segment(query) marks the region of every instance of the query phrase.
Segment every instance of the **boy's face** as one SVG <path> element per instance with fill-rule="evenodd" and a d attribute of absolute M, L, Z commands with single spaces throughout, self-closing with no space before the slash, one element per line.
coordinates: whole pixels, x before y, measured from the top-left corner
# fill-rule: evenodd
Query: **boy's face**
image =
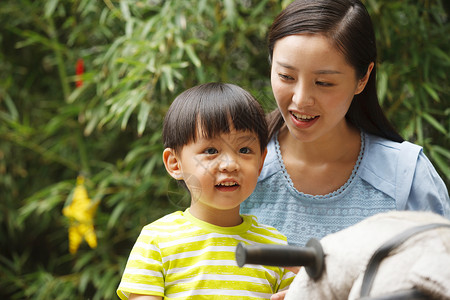
<path fill-rule="evenodd" d="M 248 131 L 237 131 L 233 129 L 227 134 L 223 134 L 209 140 L 198 133 L 196 142 L 191 142 L 183 147 L 180 153 L 175 154 L 172 149 L 166 149 L 163 156 L 166 167 L 171 176 L 179 180 L 184 180 L 191 195 L 191 205 L 190 212 L 196 217 L 208 222 L 215 214 L 218 218 L 222 215 L 229 213 L 238 214 L 240 205 L 253 191 L 262 168 L 266 152 L 261 153 L 258 137 L 255 133 Z"/>

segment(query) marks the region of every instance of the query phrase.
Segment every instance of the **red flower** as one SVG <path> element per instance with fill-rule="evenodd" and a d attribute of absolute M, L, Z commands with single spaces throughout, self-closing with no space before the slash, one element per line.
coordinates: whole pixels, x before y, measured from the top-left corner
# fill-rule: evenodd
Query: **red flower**
<path fill-rule="evenodd" d="M 76 87 L 81 87 L 83 83 L 83 79 L 82 81 L 81 75 L 83 75 L 84 71 L 84 62 L 81 58 L 77 60 L 76 65 L 76 76 L 77 74 L 76 81 Z"/>

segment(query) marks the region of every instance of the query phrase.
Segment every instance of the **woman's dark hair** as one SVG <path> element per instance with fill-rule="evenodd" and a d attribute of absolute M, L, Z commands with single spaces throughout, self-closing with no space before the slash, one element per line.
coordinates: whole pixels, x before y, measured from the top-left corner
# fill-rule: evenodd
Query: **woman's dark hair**
<path fill-rule="evenodd" d="M 261 151 L 264 151 L 268 142 L 268 130 L 264 112 L 261 106 L 255 98 L 248 92 L 242 88 L 233 84 L 219 83 L 206 83 L 189 89 L 177 96 L 171 105 L 165 117 L 163 125 L 163 142 L 165 148 L 172 148 L 176 152 L 180 152 L 183 146 L 196 141 L 199 129 L 206 138 L 213 138 L 224 133 L 229 133 L 232 126 L 238 131 L 250 131 L 255 133 L 258 137 Z"/>
<path fill-rule="evenodd" d="M 268 39 L 269 57 L 271 63 L 275 44 L 280 39 L 287 36 L 297 34 L 319 34 L 328 38 L 344 56 L 349 64 L 355 68 L 358 79 L 363 78 L 366 73 L 371 62 L 375 63 L 365 88 L 360 94 L 355 95 L 348 111 L 346 117 L 353 125 L 368 133 L 383 137 L 393 141 L 402 142 L 403 138 L 399 135 L 385 116 L 379 104 L 376 86 L 376 63 L 377 53 L 375 36 L 371 19 L 364 5 L 358 0 L 297 0 L 288 5 L 275 19 L 269 31 Z M 278 109 L 268 115 L 269 131 L 270 136 L 280 129 L 284 122 L 281 114 Z"/>

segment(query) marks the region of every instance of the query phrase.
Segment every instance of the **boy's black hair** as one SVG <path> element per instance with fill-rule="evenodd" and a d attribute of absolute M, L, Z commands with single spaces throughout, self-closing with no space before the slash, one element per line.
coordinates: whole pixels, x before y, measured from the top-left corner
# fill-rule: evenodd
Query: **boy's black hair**
<path fill-rule="evenodd" d="M 177 96 L 171 105 L 165 117 L 163 127 L 163 142 L 165 148 L 172 148 L 176 152 L 180 152 L 183 146 L 196 141 L 199 128 L 205 138 L 213 138 L 221 134 L 230 132 L 230 127 L 234 127 L 238 131 L 250 131 L 255 133 L 258 137 L 261 151 L 264 151 L 268 142 L 268 130 L 264 112 L 261 106 L 255 98 L 248 92 L 239 86 L 232 84 L 212 82 L 196 86 L 189 89 Z"/>

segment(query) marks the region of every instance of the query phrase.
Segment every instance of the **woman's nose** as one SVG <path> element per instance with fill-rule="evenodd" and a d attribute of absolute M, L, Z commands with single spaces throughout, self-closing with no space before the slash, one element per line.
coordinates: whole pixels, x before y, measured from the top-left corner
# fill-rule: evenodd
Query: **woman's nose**
<path fill-rule="evenodd" d="M 299 81 L 295 86 L 292 97 L 292 102 L 293 102 L 298 106 L 296 107 L 301 107 L 312 106 L 314 103 L 314 99 L 312 95 L 312 92 L 308 85 L 303 82 Z"/>
<path fill-rule="evenodd" d="M 235 156 L 233 155 L 228 154 L 224 154 L 219 157 L 219 161 L 218 163 L 220 172 L 233 172 L 238 170 L 239 168 L 239 164 L 237 161 Z"/>

